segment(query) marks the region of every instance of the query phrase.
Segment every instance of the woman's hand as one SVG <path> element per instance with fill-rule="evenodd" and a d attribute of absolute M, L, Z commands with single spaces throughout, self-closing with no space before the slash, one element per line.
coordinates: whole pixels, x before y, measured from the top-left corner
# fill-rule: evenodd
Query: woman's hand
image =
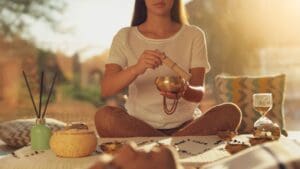
<path fill-rule="evenodd" d="M 185 92 L 183 97 L 185 100 L 193 102 L 198 103 L 201 101 L 204 94 L 204 86 L 205 68 L 201 67 L 197 68 L 194 68 L 190 70 L 190 72 L 192 75 L 191 80 L 190 78 L 189 84 L 186 91 Z"/>
<path fill-rule="evenodd" d="M 179 93 L 175 94 L 177 93 L 167 92 L 163 92 L 161 91 L 160 93 L 161 95 L 166 97 L 166 98 L 175 100 L 176 99 L 180 99 L 183 95 L 183 93 Z"/>
<path fill-rule="evenodd" d="M 190 83 L 186 82 L 185 83 L 183 87 L 183 91 L 182 89 L 181 91 L 176 93 L 174 92 L 170 92 L 160 91 L 160 94 L 165 97 L 169 99 L 177 100 L 184 96 L 185 92 L 188 88 L 189 84 Z"/>
<path fill-rule="evenodd" d="M 136 65 L 134 65 L 134 67 L 137 73 L 138 74 L 140 75 L 145 73 L 146 70 L 150 68 L 151 69 L 155 69 L 161 65 L 162 65 L 162 59 L 164 58 L 164 54 L 160 52 L 157 50 L 145 50 L 141 55 Z"/>

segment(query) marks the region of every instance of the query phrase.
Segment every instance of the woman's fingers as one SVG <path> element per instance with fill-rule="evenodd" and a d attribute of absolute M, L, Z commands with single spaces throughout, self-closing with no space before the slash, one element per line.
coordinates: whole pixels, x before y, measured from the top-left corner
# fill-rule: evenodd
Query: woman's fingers
<path fill-rule="evenodd" d="M 157 50 L 145 50 L 144 52 L 150 55 L 152 55 L 156 57 L 161 61 L 165 58 L 165 57 L 164 53 L 163 53 L 156 49 Z"/>
<path fill-rule="evenodd" d="M 156 61 L 157 63 L 158 64 L 162 64 L 162 61 L 159 56 L 152 54 L 154 53 L 145 52 L 145 58 L 151 59 Z"/>
<path fill-rule="evenodd" d="M 181 96 L 182 95 L 170 92 L 160 92 L 161 95 L 166 97 L 170 99 L 179 99 Z"/>
<path fill-rule="evenodd" d="M 165 58 L 164 53 L 160 52 L 157 48 L 156 50 L 145 50 L 145 52 L 153 55 L 157 57 L 161 60 L 163 60 Z"/>
<path fill-rule="evenodd" d="M 154 69 L 158 67 L 157 63 L 156 65 L 154 61 L 150 60 L 145 60 L 145 63 L 147 68 L 151 68 Z"/>
<path fill-rule="evenodd" d="M 136 65 L 137 71 L 139 74 L 143 74 L 148 68 L 155 69 L 161 65 L 162 65 L 162 58 L 164 58 L 164 54 L 163 53 L 158 51 L 159 50 L 145 50 L 140 57 L 137 64 Z"/>
<path fill-rule="evenodd" d="M 151 60 L 152 61 L 157 65 L 161 65 L 162 64 L 161 60 L 155 57 L 150 55 L 146 55 L 145 58 L 147 60 Z"/>

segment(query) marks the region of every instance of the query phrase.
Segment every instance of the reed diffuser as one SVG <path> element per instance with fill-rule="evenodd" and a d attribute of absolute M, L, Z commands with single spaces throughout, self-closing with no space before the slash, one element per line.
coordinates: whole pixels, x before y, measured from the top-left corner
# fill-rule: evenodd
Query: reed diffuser
<path fill-rule="evenodd" d="M 24 71 L 23 70 L 23 75 L 25 80 L 28 91 L 32 102 L 36 117 L 36 124 L 31 128 L 30 132 L 31 146 L 33 150 L 46 150 L 50 148 L 49 143 L 50 138 L 52 133 L 51 134 L 51 129 L 46 125 L 45 116 L 50 98 L 52 94 L 53 89 L 57 75 L 57 73 L 55 73 L 55 75 L 51 85 L 50 91 L 47 98 L 46 103 L 42 113 L 42 103 L 44 84 L 44 72 L 41 73 L 40 87 L 39 100 L 39 105 L 38 110 L 33 97 L 32 92 L 28 82 L 27 77 Z"/>

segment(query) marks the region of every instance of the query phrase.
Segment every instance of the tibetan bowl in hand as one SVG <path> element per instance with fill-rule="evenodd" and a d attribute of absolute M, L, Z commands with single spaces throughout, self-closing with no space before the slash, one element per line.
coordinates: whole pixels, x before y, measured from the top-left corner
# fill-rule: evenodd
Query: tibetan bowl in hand
<path fill-rule="evenodd" d="M 185 91 L 186 87 L 186 83 L 184 79 L 178 76 L 160 76 L 156 78 L 155 83 L 158 90 L 162 92 L 170 92 L 176 94 L 183 93 Z"/>
<path fill-rule="evenodd" d="M 183 94 L 186 89 L 187 84 L 185 80 L 182 78 L 178 76 L 160 76 L 156 78 L 155 83 L 158 90 L 162 92 L 167 92 L 172 93 L 178 95 Z M 166 101 L 166 97 L 164 95 L 164 101 L 163 99 L 164 106 L 164 110 L 166 114 L 171 114 L 175 112 L 178 103 L 178 99 L 174 99 L 173 105 L 172 105 L 171 109 L 168 109 Z"/>

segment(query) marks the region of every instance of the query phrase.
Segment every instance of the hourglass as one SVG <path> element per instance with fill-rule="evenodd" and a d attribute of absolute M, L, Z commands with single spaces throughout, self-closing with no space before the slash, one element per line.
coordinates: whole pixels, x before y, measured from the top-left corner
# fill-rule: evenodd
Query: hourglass
<path fill-rule="evenodd" d="M 280 136 L 280 129 L 278 125 L 277 124 L 272 122 L 266 115 L 272 108 L 272 93 L 257 93 L 253 95 L 253 106 L 256 111 L 260 113 L 261 117 L 254 123 L 254 137 L 259 138 L 264 138 L 268 139 L 277 140 Z"/>

